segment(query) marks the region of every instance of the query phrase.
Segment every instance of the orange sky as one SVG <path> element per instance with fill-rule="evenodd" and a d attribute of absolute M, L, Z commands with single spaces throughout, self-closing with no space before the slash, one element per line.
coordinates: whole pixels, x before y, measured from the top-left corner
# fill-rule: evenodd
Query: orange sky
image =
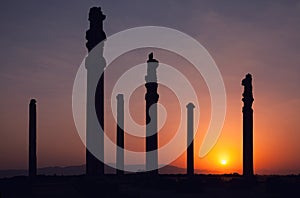
<path fill-rule="evenodd" d="M 299 146 L 297 142 L 299 135 L 296 130 L 297 128 L 297 113 L 295 109 L 299 108 L 300 100 L 292 100 L 286 103 L 274 98 L 273 103 L 269 103 L 270 99 L 274 93 L 269 93 L 263 94 L 257 82 L 262 81 L 253 74 L 254 97 L 255 99 L 253 107 L 254 111 L 254 161 L 255 173 L 261 174 L 276 173 L 284 174 L 287 173 L 297 173 L 300 161 L 299 156 L 295 151 L 299 150 Z M 201 86 L 197 87 L 201 112 L 200 127 L 195 138 L 195 168 L 203 171 L 206 173 L 227 173 L 236 172 L 241 173 L 242 161 L 242 107 L 241 96 L 243 89 L 240 83 L 246 72 L 241 72 L 240 76 L 233 79 L 224 78 L 227 94 L 227 113 L 225 123 L 220 137 L 216 145 L 205 158 L 201 159 L 198 156 L 198 152 L 207 128 L 210 115 L 210 108 L 209 95 L 203 79 L 197 77 L 193 78 L 191 83 L 200 82 Z M 53 99 L 49 102 L 42 98 L 37 97 L 38 113 L 38 161 L 39 167 L 50 166 L 62 166 L 78 164 L 83 164 L 85 157 L 84 147 L 77 133 L 73 122 L 70 102 L 71 98 L 67 95 L 62 98 Z M 8 142 L 2 142 L 1 147 L 1 155 L 6 160 L 1 164 L 1 168 L 25 168 L 27 163 L 27 127 L 28 111 L 26 101 L 19 101 L 16 106 L 19 112 L 7 110 L 5 115 L 1 115 L 6 121 L 1 125 L 7 130 L 10 135 L 5 137 Z M 131 99 L 133 101 L 130 106 L 132 115 L 140 124 L 143 121 L 144 111 L 143 107 L 145 103 L 144 96 L 145 89 L 141 86 L 134 94 Z M 174 110 L 178 104 L 170 98 L 171 94 L 166 88 L 159 87 L 160 103 L 165 104 L 168 112 Z M 172 134 L 172 129 L 177 127 L 171 122 L 167 124 L 160 133 L 160 144 L 164 144 Z M 144 147 L 143 141 L 139 139 L 139 143 L 126 137 L 125 144 L 129 149 L 139 150 Z M 106 127 L 112 138 L 115 138 L 115 122 L 108 123 L 112 118 L 107 114 Z M 172 164 L 185 168 L 185 160 L 186 154 L 184 154 Z M 158 60 L 163 61 L 166 56 L 163 51 L 155 53 Z M 138 56 L 138 60 L 128 61 L 130 66 L 132 62 L 144 61 L 146 57 Z M 225 166 L 219 162 L 223 159 L 228 160 Z M 18 124 L 13 124 L 17 114 L 19 120 Z M 180 120 L 175 116 L 171 116 L 170 120 Z M 193 74 L 185 68 L 185 73 L 189 74 Z M 113 73 L 113 76 L 117 77 L 119 73 Z M 124 66 L 125 62 L 123 57 L 121 60 Z M 114 71 L 114 65 L 112 65 L 110 70 Z M 12 155 L 6 154 L 9 149 Z M 109 76 L 109 69 L 106 76 Z M 186 67 L 189 63 L 184 63 Z"/>

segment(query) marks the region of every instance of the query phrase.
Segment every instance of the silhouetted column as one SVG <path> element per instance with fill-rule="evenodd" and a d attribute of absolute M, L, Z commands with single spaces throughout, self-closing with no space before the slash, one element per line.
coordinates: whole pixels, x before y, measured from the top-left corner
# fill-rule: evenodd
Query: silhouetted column
<path fill-rule="evenodd" d="M 186 107 L 187 107 L 187 174 L 189 175 L 193 175 L 194 173 L 194 144 L 193 140 L 194 132 L 194 116 L 193 111 L 194 107 L 195 107 L 193 103 L 189 103 Z"/>
<path fill-rule="evenodd" d="M 118 175 L 123 174 L 124 174 L 124 98 L 123 94 L 118 94 L 117 97 L 117 147 L 117 160 L 116 158 L 117 173 Z"/>
<path fill-rule="evenodd" d="M 29 106 L 29 176 L 32 177 L 36 176 L 37 172 L 37 166 L 36 147 L 36 101 L 35 99 L 31 99 Z"/>
<path fill-rule="evenodd" d="M 158 174 L 158 154 L 157 150 L 158 146 L 157 123 L 157 104 L 159 97 L 157 90 L 158 87 L 157 80 L 156 70 L 159 64 L 158 60 L 153 59 L 153 53 L 151 53 L 148 58 L 147 65 L 147 74 L 145 77 L 146 84 L 145 85 L 147 91 L 145 96 L 146 104 L 146 125 L 147 123 L 146 130 L 146 169 L 147 171 L 152 170 L 154 170 L 150 172 L 153 174 Z"/>
<path fill-rule="evenodd" d="M 245 78 L 245 79 L 242 80 L 242 84 L 244 87 L 243 99 L 242 100 L 244 103 L 243 110 L 243 175 L 246 176 L 253 176 L 253 124 L 253 113 L 252 104 L 254 100 L 252 92 L 252 78 L 251 74 L 247 74 Z"/>
<path fill-rule="evenodd" d="M 90 9 L 89 15 L 90 27 L 88 31 L 87 29 L 86 36 L 87 41 L 86 46 L 89 53 L 87 57 L 85 62 L 87 71 L 87 95 L 86 138 L 86 142 L 87 148 L 92 148 L 98 152 L 99 158 L 104 160 L 104 133 L 99 128 L 99 123 L 104 131 L 104 70 L 106 63 L 103 54 L 104 40 L 106 39 L 106 35 L 103 29 L 103 22 L 106 17 L 102 12 L 100 7 L 94 7 Z M 91 176 L 102 175 L 104 174 L 104 163 L 96 158 L 88 149 L 86 149 L 86 174 Z"/>

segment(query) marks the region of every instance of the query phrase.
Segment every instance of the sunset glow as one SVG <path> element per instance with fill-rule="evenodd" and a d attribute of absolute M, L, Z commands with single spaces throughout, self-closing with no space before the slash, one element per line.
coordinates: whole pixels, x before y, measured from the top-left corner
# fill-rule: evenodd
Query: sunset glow
<path fill-rule="evenodd" d="M 226 165 L 227 164 L 227 160 L 224 159 L 219 162 L 223 165 Z"/>

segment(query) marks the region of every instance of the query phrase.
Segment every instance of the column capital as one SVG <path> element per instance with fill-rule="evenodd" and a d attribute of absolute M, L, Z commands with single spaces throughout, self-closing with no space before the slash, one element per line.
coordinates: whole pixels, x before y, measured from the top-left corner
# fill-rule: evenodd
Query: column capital
<path fill-rule="evenodd" d="M 193 103 L 189 103 L 186 105 L 187 109 L 194 109 L 195 107 Z"/>

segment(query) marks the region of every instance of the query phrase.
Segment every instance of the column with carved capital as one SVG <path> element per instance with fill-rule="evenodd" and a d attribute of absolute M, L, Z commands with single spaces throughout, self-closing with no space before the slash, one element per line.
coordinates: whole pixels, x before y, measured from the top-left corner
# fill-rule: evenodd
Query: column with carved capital
<path fill-rule="evenodd" d="M 157 90 L 158 86 L 157 81 L 157 77 L 156 70 L 159 65 L 159 62 L 155 59 L 153 57 L 153 53 L 150 53 L 147 62 L 147 74 L 145 77 L 146 84 L 145 85 L 147 91 L 146 92 L 145 98 L 146 102 L 146 125 L 147 123 L 146 130 L 146 171 L 150 171 L 151 174 L 158 174 L 158 150 L 157 152 L 158 145 L 157 122 L 157 104 L 159 97 Z"/>
<path fill-rule="evenodd" d="M 104 126 L 104 69 L 106 65 L 106 62 L 103 56 L 104 39 L 106 39 L 106 35 L 103 29 L 103 22 L 106 17 L 102 12 L 100 7 L 94 7 L 90 9 L 89 18 L 90 26 L 86 33 L 86 37 L 87 41 L 86 46 L 89 53 L 85 61 L 85 65 L 87 70 L 87 93 L 86 126 L 86 174 L 90 176 L 104 175 L 104 163 L 101 161 L 104 161 Z M 94 151 L 93 155 L 88 149 L 89 148 Z M 94 155 L 96 153 L 96 158 Z"/>
<path fill-rule="evenodd" d="M 242 111 L 243 113 L 243 175 L 246 176 L 253 176 L 254 173 L 253 168 L 253 112 L 252 105 L 254 100 L 252 90 L 252 78 L 251 74 L 247 74 L 245 78 L 242 80 L 242 84 L 244 87 L 243 97 L 242 100 L 244 104 Z"/>

